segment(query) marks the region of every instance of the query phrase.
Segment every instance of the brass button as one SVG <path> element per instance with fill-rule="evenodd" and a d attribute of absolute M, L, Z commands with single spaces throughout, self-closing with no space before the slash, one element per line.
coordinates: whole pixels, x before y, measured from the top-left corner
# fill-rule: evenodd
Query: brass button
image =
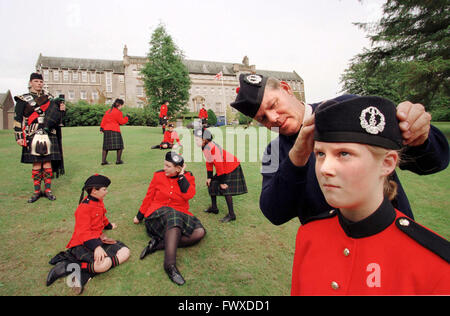
<path fill-rule="evenodd" d="M 410 223 L 407 219 L 403 218 L 399 220 L 399 224 L 402 226 L 407 227 L 405 226 L 409 226 Z"/>
<path fill-rule="evenodd" d="M 350 255 L 350 250 L 347 248 L 346 247 L 343 251 L 344 256 L 346 256 L 346 257 Z"/>
<path fill-rule="evenodd" d="M 337 290 L 339 289 L 339 284 L 337 282 L 333 281 L 332 283 L 331 281 L 331 285 L 332 289 Z"/>

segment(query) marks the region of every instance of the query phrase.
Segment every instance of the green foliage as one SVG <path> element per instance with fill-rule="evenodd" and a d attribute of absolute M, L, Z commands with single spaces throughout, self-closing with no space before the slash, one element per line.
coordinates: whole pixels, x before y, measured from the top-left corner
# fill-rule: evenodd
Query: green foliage
<path fill-rule="evenodd" d="M 367 32 L 373 46 L 355 57 L 341 78 L 344 90 L 350 93 L 363 94 L 374 94 L 386 97 L 398 102 L 406 100 L 423 104 L 428 111 L 449 106 L 450 79 L 450 52 L 448 48 L 450 43 L 448 34 L 450 22 L 450 3 L 445 0 L 428 1 L 408 0 L 388 0 L 383 7 L 383 17 L 376 24 L 360 23 L 354 23 Z"/>
<path fill-rule="evenodd" d="M 207 122 L 209 126 L 215 126 L 217 123 L 217 118 L 213 110 L 212 109 L 208 109 L 207 111 L 208 115 Z"/>
<path fill-rule="evenodd" d="M 66 105 L 66 114 L 64 118 L 64 125 L 68 127 L 71 126 L 99 126 L 106 111 L 112 107 L 100 104 L 89 104 L 84 101 L 80 101 L 74 104 L 68 102 Z M 133 108 L 123 107 L 122 110 L 123 114 L 129 116 L 129 121 L 126 125 L 137 126 L 157 126 L 159 121 L 158 118 L 158 113 L 153 112 L 146 109 L 138 108 Z"/>
<path fill-rule="evenodd" d="M 240 112 L 238 114 L 238 118 L 239 124 L 249 124 L 251 123 L 253 119 L 245 115 Z"/>
<path fill-rule="evenodd" d="M 150 44 L 150 50 L 148 54 L 148 61 L 142 71 L 146 93 L 148 100 L 148 106 L 150 110 L 159 113 L 160 106 L 167 101 L 170 103 L 168 110 L 168 116 L 171 117 L 180 111 L 184 111 L 189 98 L 190 81 L 188 69 L 183 63 L 183 52 L 176 46 L 171 37 L 166 31 L 161 23 L 153 32 Z"/>

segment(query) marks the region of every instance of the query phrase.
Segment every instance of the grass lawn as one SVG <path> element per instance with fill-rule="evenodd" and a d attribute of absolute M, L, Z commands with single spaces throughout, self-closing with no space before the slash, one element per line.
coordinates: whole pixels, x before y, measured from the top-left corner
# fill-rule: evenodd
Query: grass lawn
<path fill-rule="evenodd" d="M 150 150 L 150 146 L 159 143 L 162 139 L 161 128 L 124 126 L 122 130 L 125 146 L 123 158 L 125 165 L 115 165 L 115 152 L 109 152 L 108 161 L 113 164 L 100 166 L 102 138 L 98 127 L 69 127 L 63 129 L 63 139 L 66 174 L 60 178 L 53 180 L 52 189 L 58 200 L 51 202 L 43 198 L 33 204 L 28 204 L 27 200 L 32 192 L 31 165 L 20 164 L 20 148 L 16 145 L 12 131 L 0 131 L 0 153 L 2 160 L 0 170 L 0 258 L 0 295 L 73 295 L 62 278 L 49 287 L 45 286 L 46 276 L 51 267 L 48 262 L 54 255 L 65 248 L 73 232 L 74 216 L 82 186 L 86 178 L 95 173 L 104 174 L 112 180 L 105 203 L 110 221 L 119 224 L 115 231 L 107 231 L 107 236 L 123 241 L 131 250 L 131 257 L 128 262 L 103 275 L 96 276 L 86 287 L 84 295 L 201 295 L 242 296 L 289 295 L 290 291 L 291 271 L 298 220 L 293 220 L 281 226 L 274 226 L 264 217 L 259 209 L 259 196 L 261 188 L 260 162 L 242 162 L 249 193 L 233 198 L 238 221 L 225 224 L 218 222 L 226 213 L 227 207 L 223 197 L 218 197 L 219 215 L 207 214 L 201 211 L 210 205 L 210 199 L 205 185 L 206 173 L 204 162 L 187 162 L 188 168 L 196 177 L 197 195 L 190 201 L 191 211 L 201 220 L 207 231 L 206 237 L 196 246 L 178 250 L 177 265 L 186 280 L 186 284 L 180 287 L 173 284 L 163 270 L 163 252 L 159 251 L 141 261 L 138 256 L 148 241 L 144 225 L 134 225 L 132 221 L 138 210 L 154 172 L 161 169 L 166 151 Z M 420 177 L 407 172 L 400 172 L 400 177 L 407 193 L 417 220 L 445 237 L 450 238 L 449 219 L 450 169 L 438 174 Z M 449 131 L 450 127 L 448 123 L 438 126 Z"/>

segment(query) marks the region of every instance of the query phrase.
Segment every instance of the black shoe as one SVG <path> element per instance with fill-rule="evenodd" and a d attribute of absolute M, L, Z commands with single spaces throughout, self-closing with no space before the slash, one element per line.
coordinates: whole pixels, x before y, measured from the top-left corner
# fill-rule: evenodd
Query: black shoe
<path fill-rule="evenodd" d="M 151 149 L 160 149 L 160 145 L 154 145 L 156 146 L 152 146 Z"/>
<path fill-rule="evenodd" d="M 184 278 L 182 276 L 175 265 L 169 265 L 169 266 L 164 268 L 171 281 L 178 285 L 183 285 L 185 282 Z"/>
<path fill-rule="evenodd" d="M 33 203 L 37 201 L 42 195 L 42 193 L 41 192 L 37 192 L 33 194 L 28 201 L 28 203 Z"/>
<path fill-rule="evenodd" d="M 117 165 L 122 164 L 123 164 L 125 163 L 121 160 L 117 161 L 116 162 Z"/>
<path fill-rule="evenodd" d="M 105 161 L 100 164 L 102 165 L 106 165 L 110 164 L 106 161 Z"/>
<path fill-rule="evenodd" d="M 159 240 L 155 238 L 152 238 L 146 247 L 145 247 L 141 253 L 140 258 L 141 260 L 145 258 L 148 255 L 153 253 L 157 250 L 156 248 L 157 244 L 158 246 Z"/>
<path fill-rule="evenodd" d="M 211 207 L 207 208 L 209 209 L 204 210 L 204 212 L 209 213 L 218 214 L 219 212 L 219 210 L 217 208 L 215 209 Z"/>
<path fill-rule="evenodd" d="M 48 198 L 48 199 L 52 201 L 56 200 L 56 198 L 53 194 L 52 191 L 46 191 L 44 194 L 44 196 Z"/>
<path fill-rule="evenodd" d="M 67 262 L 63 261 L 58 263 L 57 263 L 50 271 L 47 277 L 46 285 L 49 286 L 53 284 L 56 280 L 69 274 L 69 272 L 67 272 Z"/>
<path fill-rule="evenodd" d="M 236 216 L 230 216 L 229 214 L 220 220 L 222 223 L 226 223 L 231 221 L 235 221 L 236 220 Z"/>

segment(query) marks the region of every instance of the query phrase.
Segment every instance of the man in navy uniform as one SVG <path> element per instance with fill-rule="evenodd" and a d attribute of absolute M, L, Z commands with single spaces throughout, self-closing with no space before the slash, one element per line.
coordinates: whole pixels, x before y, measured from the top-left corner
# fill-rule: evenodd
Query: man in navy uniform
<path fill-rule="evenodd" d="M 288 84 L 279 80 L 256 74 L 241 74 L 239 91 L 235 101 L 231 106 L 269 128 L 278 128 L 280 135 L 268 145 L 264 154 L 262 165 L 263 184 L 260 199 L 260 207 L 264 215 L 275 225 L 280 225 L 295 217 L 299 217 L 301 223 L 312 216 L 331 210 L 321 191 L 314 171 L 315 159 L 312 153 L 314 128 L 314 112 L 320 103 L 308 105 L 296 98 Z M 400 169 L 409 170 L 420 175 L 425 175 L 435 173 L 443 170 L 449 165 L 449 145 L 444 135 L 435 127 L 430 124 L 431 116 L 421 104 L 415 104 L 407 101 L 400 103 L 397 107 L 397 116 L 403 139 L 406 147 L 403 154 L 404 162 L 400 164 Z M 413 218 L 410 204 L 395 172 L 392 179 L 398 184 L 398 196 L 391 202 L 395 207 L 409 217 Z M 356 97 L 356 95 L 343 95 L 333 99 L 339 102 Z"/>

